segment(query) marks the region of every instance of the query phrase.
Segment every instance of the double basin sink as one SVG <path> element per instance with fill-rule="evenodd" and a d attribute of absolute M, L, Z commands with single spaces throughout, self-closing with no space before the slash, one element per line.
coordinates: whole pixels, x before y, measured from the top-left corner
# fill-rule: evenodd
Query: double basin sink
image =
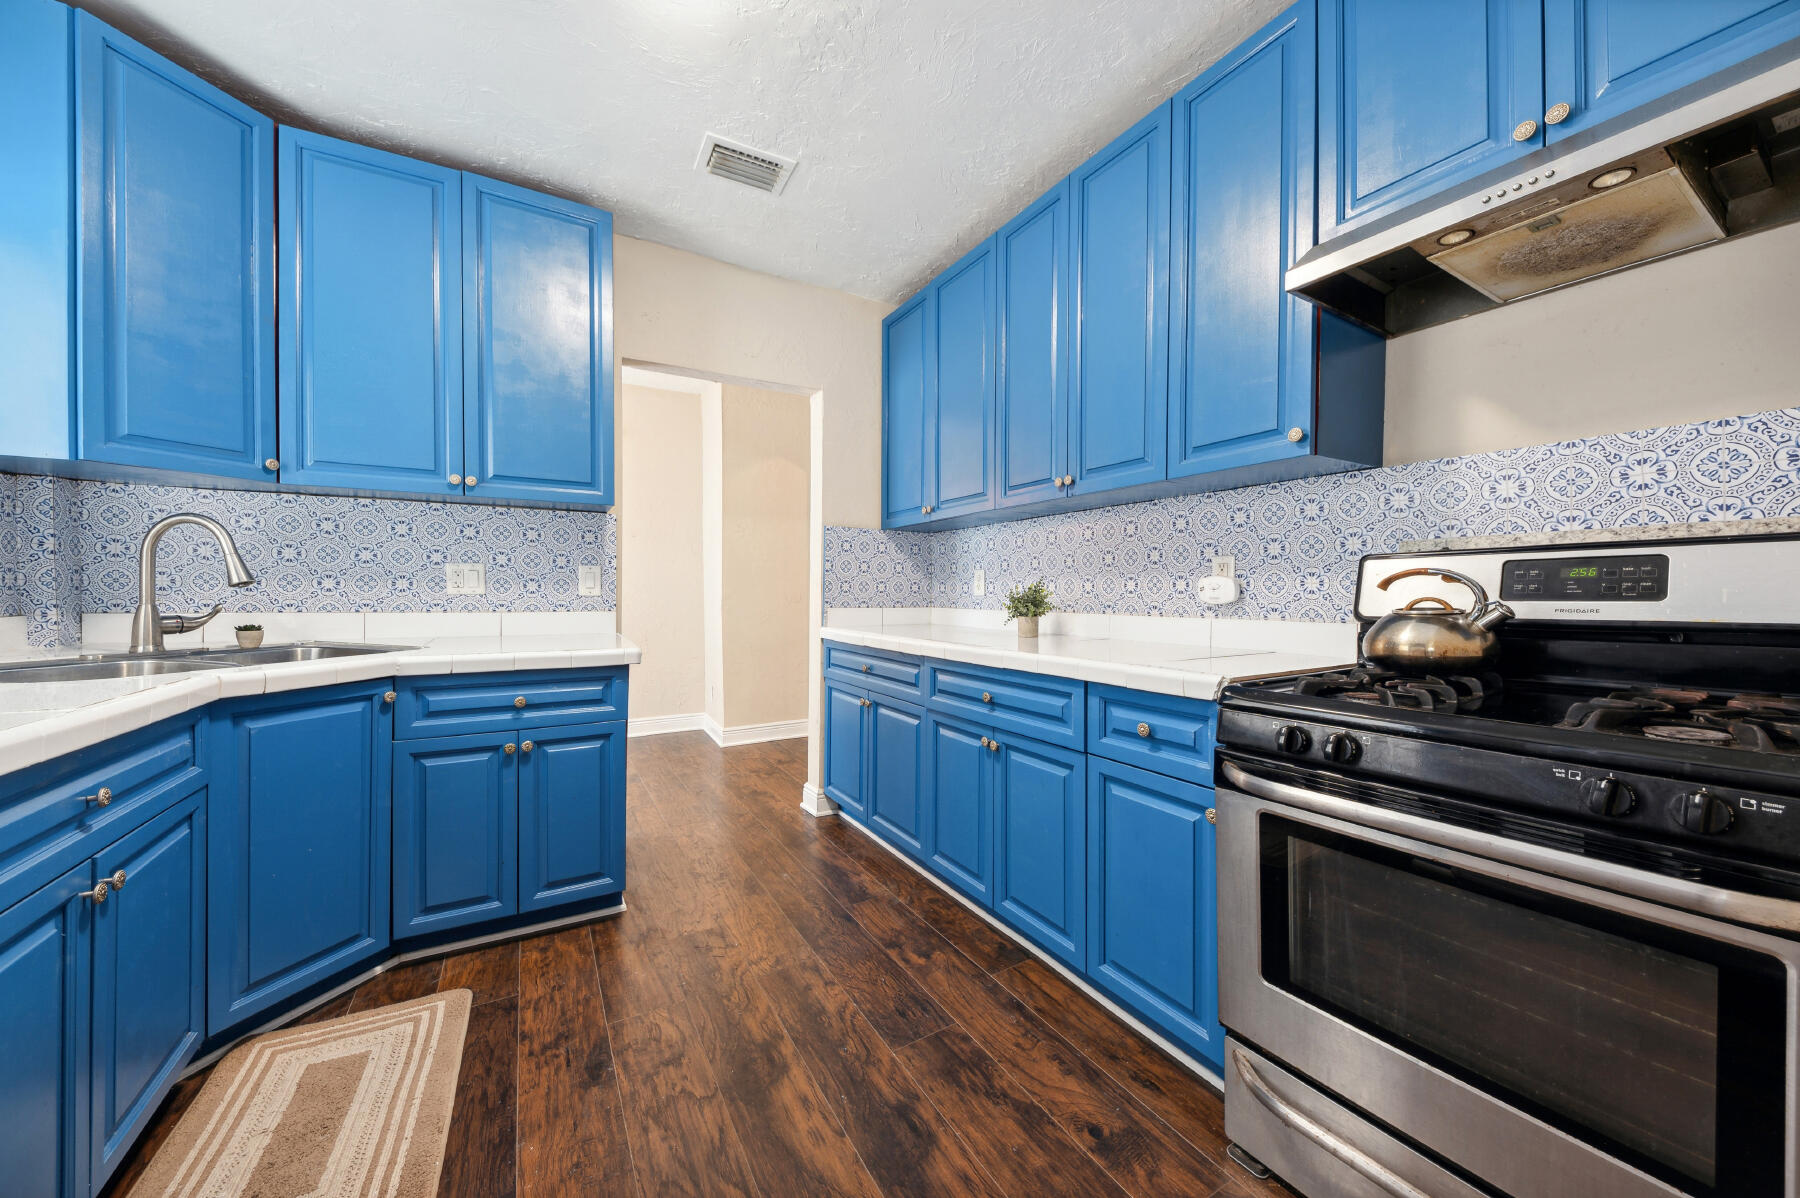
<path fill-rule="evenodd" d="M 0 664 L 0 683 L 47 683 L 121 679 L 204 670 L 291 663 L 401 651 L 413 646 L 342 644 L 322 642 L 308 642 L 247 649 L 178 650 L 143 654 L 88 654 L 70 658 Z"/>

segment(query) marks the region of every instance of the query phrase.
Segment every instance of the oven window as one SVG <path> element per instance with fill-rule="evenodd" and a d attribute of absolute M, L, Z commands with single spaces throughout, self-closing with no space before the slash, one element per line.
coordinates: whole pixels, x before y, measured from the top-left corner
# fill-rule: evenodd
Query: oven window
<path fill-rule="evenodd" d="M 1693 1194 L 1778 1194 L 1784 1147 L 1785 973 L 1772 958 L 1489 879 L 1277 818 L 1264 817 L 1263 962 L 1268 980 Z"/>

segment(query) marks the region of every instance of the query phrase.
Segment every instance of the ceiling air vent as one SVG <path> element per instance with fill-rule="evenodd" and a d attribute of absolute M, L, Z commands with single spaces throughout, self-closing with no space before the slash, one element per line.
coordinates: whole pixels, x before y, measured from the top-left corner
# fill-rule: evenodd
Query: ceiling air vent
<path fill-rule="evenodd" d="M 784 189 L 796 164 L 796 160 L 753 148 L 709 132 L 704 137 L 696 167 L 716 176 L 774 194 L 780 194 Z"/>

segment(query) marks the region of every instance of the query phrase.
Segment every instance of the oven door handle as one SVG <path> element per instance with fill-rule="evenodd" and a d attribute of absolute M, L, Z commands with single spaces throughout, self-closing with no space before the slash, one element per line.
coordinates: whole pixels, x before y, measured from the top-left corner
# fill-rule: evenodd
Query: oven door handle
<path fill-rule="evenodd" d="M 1800 931 L 1800 903 L 1765 896 L 1745 894 L 1464 829 L 1458 826 L 1401 813 L 1256 775 L 1229 760 L 1220 763 L 1225 781 L 1245 794 L 1488 859 L 1655 903 L 1750 926 L 1789 933 Z"/>
<path fill-rule="evenodd" d="M 1408 1182 L 1349 1141 L 1319 1123 L 1279 1096 L 1256 1071 L 1247 1054 L 1234 1045 L 1231 1050 L 1235 1072 L 1248 1090 L 1272 1115 L 1395 1198 L 1432 1198 L 1429 1194 Z"/>

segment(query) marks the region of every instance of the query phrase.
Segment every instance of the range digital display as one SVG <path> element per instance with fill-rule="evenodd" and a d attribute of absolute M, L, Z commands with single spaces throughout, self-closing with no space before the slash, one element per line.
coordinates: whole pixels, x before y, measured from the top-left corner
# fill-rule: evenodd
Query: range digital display
<path fill-rule="evenodd" d="M 1507 561 L 1503 566 L 1501 599 L 1552 601 L 1558 600 L 1659 602 L 1668 596 L 1669 564 L 1666 554 L 1621 556 L 1599 556 Z"/>

